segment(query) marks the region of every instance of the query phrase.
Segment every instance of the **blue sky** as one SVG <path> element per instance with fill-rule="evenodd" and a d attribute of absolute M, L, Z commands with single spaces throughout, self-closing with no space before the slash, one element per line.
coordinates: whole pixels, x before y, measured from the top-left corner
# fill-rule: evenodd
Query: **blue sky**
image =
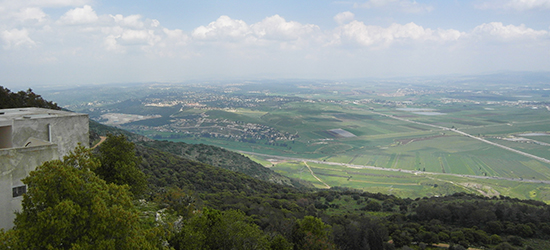
<path fill-rule="evenodd" d="M 317 1 L 214 0 L 192 1 L 160 0 L 156 1 L 134 0 L 113 1 L 93 0 L 0 0 L 0 85 L 18 89 L 42 85 L 76 85 L 130 82 L 175 82 L 197 80 L 297 78 L 344 80 L 350 78 L 411 76 L 425 76 L 447 74 L 473 74 L 503 71 L 550 71 L 550 0 L 514 0 L 428 1 L 398 0 Z"/>

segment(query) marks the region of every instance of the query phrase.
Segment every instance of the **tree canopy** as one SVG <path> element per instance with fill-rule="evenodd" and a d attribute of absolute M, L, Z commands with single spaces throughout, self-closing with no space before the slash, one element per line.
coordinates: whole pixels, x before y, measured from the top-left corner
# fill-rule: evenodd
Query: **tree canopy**
<path fill-rule="evenodd" d="M 147 189 L 147 177 L 139 168 L 140 158 L 135 155 L 135 145 L 131 142 L 128 141 L 124 135 L 115 135 L 109 134 L 104 142 L 98 148 L 99 153 L 98 156 L 100 163 L 99 167 L 95 168 L 94 172 L 100 177 L 108 183 L 113 183 L 119 185 L 127 184 L 134 195 L 138 197 L 144 193 Z"/>
<path fill-rule="evenodd" d="M 177 249 L 258 249 L 270 249 L 270 245 L 267 237 L 261 229 L 256 225 L 247 221 L 247 217 L 243 212 L 235 210 L 229 210 L 222 212 L 218 210 L 206 208 L 202 213 L 191 218 L 170 241 L 171 245 Z"/>
<path fill-rule="evenodd" d="M 140 228 L 138 214 L 134 208 L 128 186 L 121 186 L 112 183 L 108 184 L 91 170 L 98 167 L 99 162 L 93 158 L 89 150 L 79 146 L 74 152 L 65 157 L 63 161 L 57 160 L 46 162 L 40 166 L 22 181 L 28 185 L 28 191 L 23 199 L 22 210 L 16 214 L 14 231 L 18 239 L 16 248 L 27 249 L 109 249 L 154 248 L 155 244 L 147 240 L 144 233 Z"/>
<path fill-rule="evenodd" d="M 0 86 L 0 109 L 9 108 L 32 107 L 37 107 L 55 109 L 60 109 L 60 107 L 56 104 L 50 101 L 44 100 L 41 96 L 36 94 L 30 88 L 26 91 L 12 92 L 8 89 Z"/>

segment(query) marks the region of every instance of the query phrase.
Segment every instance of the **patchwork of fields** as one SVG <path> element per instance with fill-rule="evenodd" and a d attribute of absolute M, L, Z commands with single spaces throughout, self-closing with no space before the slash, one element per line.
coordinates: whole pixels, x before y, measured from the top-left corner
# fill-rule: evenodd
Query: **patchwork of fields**
<path fill-rule="evenodd" d="M 104 114 L 115 113 L 120 116 L 153 118 L 120 124 L 122 128 L 156 139 L 209 144 L 247 153 L 256 160 L 278 172 L 317 183 L 319 187 L 334 186 L 344 186 L 411 197 L 448 194 L 460 191 L 476 192 L 488 195 L 504 195 L 550 201 L 546 183 L 550 178 L 550 106 L 547 98 L 550 93 L 546 83 L 540 81 L 528 88 L 526 83 L 508 82 L 504 79 L 491 83 L 452 79 L 447 82 L 419 83 L 414 80 L 407 84 L 393 81 L 351 84 L 335 83 L 241 84 L 193 86 L 174 85 L 160 91 L 151 85 L 133 94 L 144 96 L 118 102 L 107 100 L 92 108 L 84 105 L 91 118 L 101 119 Z M 306 159 L 316 178 L 312 175 L 302 159 Z M 348 167 L 351 165 L 368 167 L 361 169 Z M 284 157 L 274 162 L 268 160 L 276 157 Z"/>
<path fill-rule="evenodd" d="M 481 107 L 471 107 L 464 109 L 438 109 L 444 115 L 428 115 L 374 105 L 364 106 L 355 104 L 343 105 L 300 103 L 289 103 L 280 111 L 267 112 L 262 115 L 255 114 L 246 118 L 254 122 L 268 124 L 282 131 L 299 134 L 300 138 L 288 143 L 288 147 L 275 147 L 258 143 L 243 144 L 206 138 L 191 138 L 182 140 L 191 143 L 208 143 L 236 150 L 285 157 L 295 157 L 347 164 L 371 166 L 397 171 L 354 169 L 344 166 L 309 164 L 315 175 L 331 186 L 343 186 L 410 197 L 419 197 L 427 195 L 442 195 L 462 191 L 476 192 L 487 195 L 506 195 L 550 201 L 550 191 L 545 183 L 519 182 L 523 180 L 550 181 L 550 164 L 485 143 L 457 133 L 452 128 L 501 145 L 550 160 L 550 147 L 543 142 L 550 142 L 550 136 L 545 136 L 550 129 L 550 113 L 545 110 L 536 110 L 513 107 L 492 107 L 490 111 Z M 310 174 L 302 161 L 286 161 L 282 163 L 267 163 L 276 171 L 291 177 L 304 179 L 325 187 Z M 226 119 L 233 115 L 248 115 L 250 111 L 238 110 L 227 115 L 219 111 L 212 115 Z M 502 178 L 493 180 L 465 177 L 460 175 Z M 346 131 L 354 136 L 339 136 L 336 131 Z M 418 124 L 424 123 L 449 128 L 443 129 Z M 504 139 L 517 137 L 529 139 L 514 141 Z M 519 136 L 523 134 L 537 132 L 537 136 Z M 406 173 L 398 170 L 418 172 L 416 174 Z M 531 139 L 541 143 L 532 143 Z M 403 119 L 395 119 L 387 115 Z"/>
<path fill-rule="evenodd" d="M 298 157 L 359 165 L 430 172 L 531 179 L 550 180 L 550 165 L 546 163 L 478 141 L 455 132 L 394 119 L 369 112 L 368 108 L 354 105 L 349 110 L 339 105 L 315 105 L 307 103 L 290 103 L 284 111 L 267 113 L 261 116 L 252 116 L 248 118 L 258 123 L 266 123 L 284 132 L 298 133 L 300 137 L 283 148 L 272 147 L 258 143 L 246 145 L 210 139 L 196 138 L 184 140 L 195 144 L 197 140 L 205 140 L 211 143 L 230 148 L 267 154 Z M 411 112 L 375 107 L 377 112 L 400 117 L 406 117 L 407 120 L 456 129 L 536 156 L 550 158 L 550 147 L 545 145 L 509 141 L 495 138 L 536 131 L 543 132 L 550 130 L 548 111 L 529 112 L 516 108 L 506 108 L 505 112 L 494 108 L 494 112 L 508 115 L 498 115 L 499 119 L 508 118 L 506 123 L 489 119 L 494 118 L 486 109 L 447 112 L 446 115 L 432 116 L 418 115 Z M 354 135 L 345 137 L 326 132 L 340 129 Z M 546 136 L 536 136 L 538 141 L 548 140 Z M 218 112 L 214 115 L 227 119 L 223 112 Z M 237 114 L 246 116 L 247 112 L 236 111 Z"/>

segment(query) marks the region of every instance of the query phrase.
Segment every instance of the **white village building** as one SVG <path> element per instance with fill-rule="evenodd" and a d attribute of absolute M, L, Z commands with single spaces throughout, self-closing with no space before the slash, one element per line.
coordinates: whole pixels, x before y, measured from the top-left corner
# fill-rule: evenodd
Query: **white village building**
<path fill-rule="evenodd" d="M 26 186 L 20 181 L 43 162 L 57 159 L 61 159 L 76 147 L 80 143 L 84 146 L 89 146 L 89 120 L 87 114 L 39 108 L 17 108 L 15 109 L 0 109 L 0 228 L 8 229 L 13 227 L 14 212 L 21 209 L 22 196 L 26 191 Z"/>

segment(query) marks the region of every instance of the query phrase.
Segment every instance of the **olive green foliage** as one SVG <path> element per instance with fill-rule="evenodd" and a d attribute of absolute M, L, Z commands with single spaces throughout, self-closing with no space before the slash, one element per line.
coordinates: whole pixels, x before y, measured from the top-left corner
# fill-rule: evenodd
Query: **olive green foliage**
<path fill-rule="evenodd" d="M 243 212 L 234 210 L 221 211 L 213 209 L 205 209 L 201 214 L 193 217 L 182 226 L 181 230 L 170 241 L 171 246 L 178 250 L 183 249 L 197 250 L 206 249 L 269 249 L 270 245 L 267 237 L 261 229 L 256 225 L 248 221 L 248 218 Z"/>
<path fill-rule="evenodd" d="M 58 109 L 56 110 L 62 109 L 56 104 L 49 101 L 44 100 L 41 96 L 36 94 L 30 88 L 26 91 L 20 91 L 16 93 L 12 92 L 8 89 L 0 86 L 0 109 L 11 108 L 33 107 L 37 107 L 53 109 Z"/>
<path fill-rule="evenodd" d="M 177 187 L 171 187 L 166 189 L 160 189 L 155 199 L 155 201 L 160 207 L 167 208 L 183 218 L 187 218 L 191 216 L 196 207 L 196 201 L 194 197 L 184 192 L 181 188 Z"/>
<path fill-rule="evenodd" d="M 330 226 L 323 223 L 321 219 L 311 216 L 306 216 L 302 219 L 297 220 L 293 228 L 292 235 L 292 239 L 294 244 L 294 249 L 337 249 L 333 243 L 332 245 L 331 235 L 332 231 Z"/>
<path fill-rule="evenodd" d="M 378 202 L 371 200 L 369 200 L 367 204 L 363 209 L 363 210 L 372 211 L 376 212 L 381 210 L 382 208 L 382 206 Z"/>
<path fill-rule="evenodd" d="M 303 193 L 296 189 L 289 187 L 259 180 L 243 174 L 207 165 L 153 149 L 137 145 L 137 154 L 143 158 L 141 165 L 144 171 L 149 177 L 149 182 L 152 188 L 156 191 L 165 187 L 177 186 L 183 190 L 192 190 L 197 198 L 201 200 L 208 207 L 222 210 L 237 209 L 249 214 L 254 214 L 265 219 L 266 222 L 284 216 L 284 209 L 295 214 L 295 216 L 301 217 L 313 209 L 312 202 L 306 202 L 300 206 L 296 204 L 296 199 L 311 195 L 310 193 Z"/>
<path fill-rule="evenodd" d="M 236 172 L 239 172 L 261 180 L 277 183 L 298 188 L 313 188 L 312 184 L 302 180 L 290 178 L 282 175 L 253 161 L 247 157 L 239 153 L 233 152 L 219 147 L 202 144 L 189 144 L 182 142 L 160 141 L 146 141 L 138 143 L 142 145 L 185 157 L 187 159 L 198 161 L 209 165 L 226 169 Z"/>
<path fill-rule="evenodd" d="M 287 241 L 285 237 L 280 234 L 277 234 L 271 239 L 270 244 L 270 249 L 273 250 L 292 250 L 293 248 L 293 244 Z"/>
<path fill-rule="evenodd" d="M 514 250 L 517 249 L 510 244 L 506 242 L 504 242 L 500 244 L 495 247 L 495 250 Z"/>
<path fill-rule="evenodd" d="M 16 231 L 12 230 L 5 231 L 4 229 L 0 229 L 0 250 L 15 249 L 19 247 L 18 242 Z"/>
<path fill-rule="evenodd" d="M 139 168 L 140 158 L 137 157 L 135 153 L 135 145 L 127 140 L 124 135 L 113 135 L 109 134 L 104 142 L 100 145 L 98 150 L 99 152 L 98 157 L 101 163 L 100 166 L 93 170 L 96 174 L 108 183 L 113 183 L 118 185 L 122 185 L 126 184 L 130 186 L 130 190 L 137 198 L 147 190 L 147 177 Z"/>
<path fill-rule="evenodd" d="M 28 185 L 28 191 L 22 201 L 22 211 L 16 214 L 14 233 L 18 239 L 14 248 L 29 249 L 111 249 L 154 248 L 160 244 L 146 240 L 146 236 L 151 234 L 140 229 L 138 214 L 135 212 L 128 186 L 120 186 L 112 183 L 108 184 L 91 170 L 97 168 L 100 163 L 93 158 L 90 151 L 82 147 L 78 147 L 74 152 L 65 157 L 63 161 L 57 160 L 45 162 L 22 181 Z"/>

